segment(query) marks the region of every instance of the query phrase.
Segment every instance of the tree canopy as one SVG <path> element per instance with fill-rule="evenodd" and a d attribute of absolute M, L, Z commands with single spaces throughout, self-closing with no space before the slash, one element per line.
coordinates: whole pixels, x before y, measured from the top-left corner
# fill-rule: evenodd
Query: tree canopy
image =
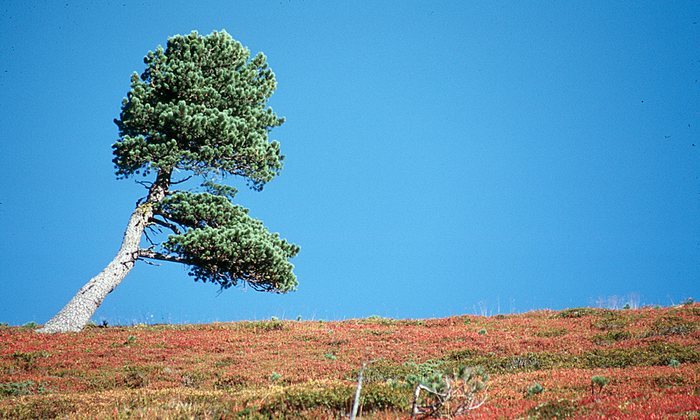
<path fill-rule="evenodd" d="M 249 50 L 224 31 L 202 36 L 196 32 L 170 38 L 165 49 L 159 47 L 144 58 L 146 69 L 141 75 L 134 74 L 131 79 L 131 89 L 123 102 L 120 118 L 115 120 L 121 138 L 112 146 L 117 177 L 155 172 L 168 177 L 174 171 L 188 171 L 203 178 L 201 192 L 169 191 L 162 200 L 154 203 L 154 223 L 170 228 L 172 234 L 156 248 L 140 252 L 142 257 L 181 262 L 191 266 L 190 274 L 197 280 L 214 282 L 225 289 L 242 281 L 259 290 L 285 292 L 294 289 L 297 283 L 289 259 L 298 253 L 299 248 L 267 230 L 261 222 L 250 217 L 246 208 L 231 203 L 236 191 L 234 187 L 215 182 L 229 174 L 244 177 L 252 189 L 259 190 L 279 173 L 284 159 L 278 141 L 268 141 L 268 132 L 284 122 L 266 103 L 278 84 L 262 52 L 251 58 Z"/>

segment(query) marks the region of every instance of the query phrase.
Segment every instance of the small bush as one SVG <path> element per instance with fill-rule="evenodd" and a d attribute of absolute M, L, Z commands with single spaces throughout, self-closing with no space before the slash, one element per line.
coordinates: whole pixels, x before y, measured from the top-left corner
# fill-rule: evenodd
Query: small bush
<path fill-rule="evenodd" d="M 544 391 L 544 387 L 540 384 L 538 383 L 534 383 L 534 384 L 527 388 L 527 394 L 528 396 L 532 396 L 540 394 Z"/>
<path fill-rule="evenodd" d="M 420 398 L 414 402 L 417 412 L 426 415 L 431 418 L 451 417 L 463 415 L 480 406 L 487 400 L 487 384 L 489 377 L 482 367 L 475 367 L 461 366 L 457 369 L 447 374 L 433 372 L 424 376 L 413 376 L 406 379 Z M 425 391 L 421 395 L 420 391 Z"/>
<path fill-rule="evenodd" d="M 599 394 L 603 389 L 609 382 L 609 379 L 603 376 L 592 376 L 591 381 L 592 393 L 595 393 L 596 388 Z"/>
<path fill-rule="evenodd" d="M 36 386 L 35 382 L 28 380 L 29 381 L 18 382 L 0 383 L 0 396 L 14 396 L 29 395 L 34 393 Z"/>

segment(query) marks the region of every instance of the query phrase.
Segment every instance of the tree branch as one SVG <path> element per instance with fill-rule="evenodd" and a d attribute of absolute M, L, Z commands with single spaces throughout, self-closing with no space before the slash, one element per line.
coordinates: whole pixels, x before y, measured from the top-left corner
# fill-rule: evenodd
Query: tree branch
<path fill-rule="evenodd" d="M 187 181 L 193 177 L 193 176 L 190 175 L 181 180 L 172 182 L 171 181 L 170 185 L 175 185 L 186 182 Z"/>
<path fill-rule="evenodd" d="M 153 223 L 169 229 L 175 233 L 179 235 L 181 232 L 176 225 L 153 217 L 148 220 Z"/>
<path fill-rule="evenodd" d="M 171 262 L 175 262 L 184 264 L 188 264 L 188 260 L 180 257 L 169 255 L 159 253 L 149 249 L 139 249 L 138 254 L 139 259 L 143 258 L 147 258 L 151 259 Z"/>

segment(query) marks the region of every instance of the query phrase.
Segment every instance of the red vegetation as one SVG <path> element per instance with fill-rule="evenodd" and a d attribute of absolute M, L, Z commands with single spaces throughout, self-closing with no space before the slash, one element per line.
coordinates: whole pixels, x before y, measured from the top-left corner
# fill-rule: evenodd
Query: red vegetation
<path fill-rule="evenodd" d="M 302 389 L 338 386 L 352 390 L 355 374 L 363 362 L 372 361 L 368 373 L 368 382 L 402 384 L 408 371 L 427 362 L 446 367 L 475 364 L 484 366 L 490 375 L 489 401 L 470 415 L 484 418 L 511 417 L 592 417 L 647 418 L 673 416 L 696 416 L 700 414 L 700 305 L 685 305 L 676 307 L 613 311 L 587 308 L 490 317 L 465 316 L 426 320 L 397 320 L 374 318 L 334 322 L 312 321 L 269 321 L 222 323 L 203 325 L 139 325 L 131 327 L 91 327 L 80 333 L 44 335 L 22 327 L 0 327 L 0 417 L 82 416 L 124 414 L 150 417 L 193 415 L 232 417 L 238 410 L 263 408 L 272 394 Z M 220 401 L 227 409 L 198 412 L 197 401 Z M 408 416 L 402 408 L 390 406 L 378 416 Z M 600 389 L 591 385 L 592 376 L 604 376 L 610 382 Z M 536 382 L 544 389 L 540 392 L 527 392 Z M 323 415 L 337 415 L 329 403 Z M 399 386 L 397 392 L 407 392 Z"/>

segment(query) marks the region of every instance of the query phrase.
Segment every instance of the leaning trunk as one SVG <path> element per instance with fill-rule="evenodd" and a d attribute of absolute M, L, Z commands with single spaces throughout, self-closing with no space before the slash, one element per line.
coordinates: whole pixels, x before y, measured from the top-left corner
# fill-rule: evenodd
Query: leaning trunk
<path fill-rule="evenodd" d="M 141 238 L 145 229 L 153 215 L 153 204 L 162 200 L 166 193 L 169 182 L 170 174 L 159 173 L 156 183 L 151 187 L 147 201 L 136 208 L 128 223 L 121 246 L 116 256 L 105 269 L 85 284 L 69 302 L 69 303 L 41 328 L 36 331 L 44 333 L 73 332 L 81 331 L 108 294 L 113 291 L 132 269 L 138 257 Z"/>

